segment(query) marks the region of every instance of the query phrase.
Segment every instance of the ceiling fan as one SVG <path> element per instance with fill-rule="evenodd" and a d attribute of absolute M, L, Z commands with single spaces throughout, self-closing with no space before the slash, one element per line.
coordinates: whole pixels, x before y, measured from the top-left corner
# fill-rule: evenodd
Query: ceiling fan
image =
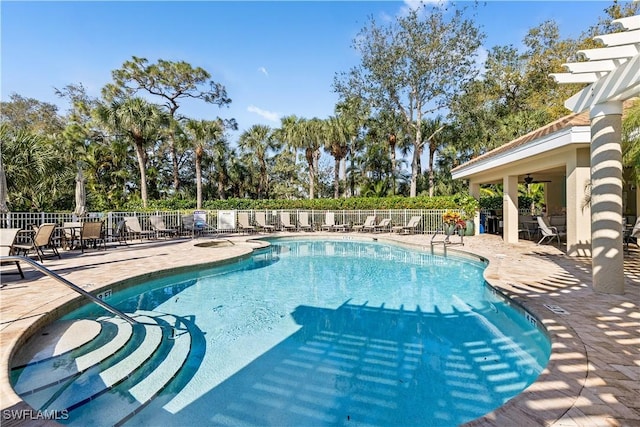
<path fill-rule="evenodd" d="M 549 180 L 536 180 L 529 174 L 527 174 L 524 179 L 525 188 L 526 186 L 527 188 L 529 184 L 536 183 L 544 183 L 553 182 Z"/>

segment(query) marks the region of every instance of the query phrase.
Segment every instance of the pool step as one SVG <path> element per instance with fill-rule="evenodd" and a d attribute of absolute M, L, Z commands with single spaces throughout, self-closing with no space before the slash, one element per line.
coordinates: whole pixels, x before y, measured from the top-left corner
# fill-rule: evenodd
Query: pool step
<path fill-rule="evenodd" d="M 138 401 L 144 403 L 153 398 L 178 372 L 185 362 L 189 354 L 191 346 L 191 336 L 188 330 L 181 323 L 177 318 L 171 315 L 158 316 L 174 328 L 172 333 L 173 345 L 168 355 L 141 381 L 134 386 L 129 390 L 130 394 Z"/>
<path fill-rule="evenodd" d="M 103 325 L 100 333 L 93 341 L 83 346 L 58 356 L 32 362 L 20 368 L 20 375 L 13 386 L 16 392 L 21 395 L 29 395 L 57 385 L 63 381 L 81 373 L 115 353 L 126 344 L 132 335 L 132 328 L 130 324 L 118 318 L 97 319 Z M 79 354 L 88 347 L 89 351 L 83 354 Z"/>
<path fill-rule="evenodd" d="M 170 328 L 163 328 L 165 335 L 162 345 L 152 357 L 125 380 L 107 392 L 99 395 L 90 401 L 74 409 L 71 414 L 74 419 L 79 418 L 78 425 L 94 424 L 99 425 L 117 425 L 124 422 L 141 410 L 161 392 L 168 386 L 181 369 L 188 358 L 191 348 L 191 335 L 185 326 L 183 321 L 171 315 L 163 315 L 155 314 L 154 318 L 168 326 L 173 326 L 177 329 L 174 338 L 170 338 L 171 332 Z"/>
<path fill-rule="evenodd" d="M 88 401 L 109 389 L 126 378 L 152 356 L 160 344 L 162 337 L 162 332 L 153 318 L 138 315 L 135 319 L 144 324 L 134 326 L 134 335 L 139 334 L 140 341 L 126 347 L 126 354 L 122 357 L 121 351 L 99 365 L 87 370 L 68 384 L 56 395 L 40 409 L 51 411 L 56 410 L 70 410 Z"/>
<path fill-rule="evenodd" d="M 143 408 L 168 386 L 177 375 L 189 358 L 192 344 L 191 323 L 169 314 L 140 310 L 130 315 L 142 324 L 133 326 L 119 318 L 103 317 L 97 320 L 102 324 L 101 331 L 93 340 L 63 354 L 17 368 L 14 375 L 19 375 L 13 386 L 19 395 L 34 408 L 49 411 L 70 411 L 72 418 L 82 425 L 112 425 L 124 422 Z"/>

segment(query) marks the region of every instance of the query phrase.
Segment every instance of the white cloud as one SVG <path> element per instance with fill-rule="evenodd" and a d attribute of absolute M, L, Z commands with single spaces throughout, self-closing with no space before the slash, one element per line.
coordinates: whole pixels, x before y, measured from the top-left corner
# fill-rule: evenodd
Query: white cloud
<path fill-rule="evenodd" d="M 419 10 L 422 6 L 431 5 L 441 7 L 445 6 L 448 0 L 404 0 L 404 6 L 401 7 L 399 14 L 402 16 L 407 16 L 411 10 Z"/>
<path fill-rule="evenodd" d="M 258 68 L 258 71 L 262 73 L 266 76 L 268 77 L 269 75 L 267 69 L 264 67 L 262 66 Z"/>
<path fill-rule="evenodd" d="M 253 105 L 250 105 L 247 109 L 248 112 L 254 113 L 270 121 L 275 122 L 279 122 L 281 114 L 280 113 L 264 110 Z"/>
<path fill-rule="evenodd" d="M 480 78 L 484 76 L 486 71 L 486 67 L 485 67 L 488 56 L 488 52 L 486 48 L 482 46 L 481 45 L 478 49 L 476 59 L 476 66 L 480 73 L 479 72 L 478 78 Z"/>

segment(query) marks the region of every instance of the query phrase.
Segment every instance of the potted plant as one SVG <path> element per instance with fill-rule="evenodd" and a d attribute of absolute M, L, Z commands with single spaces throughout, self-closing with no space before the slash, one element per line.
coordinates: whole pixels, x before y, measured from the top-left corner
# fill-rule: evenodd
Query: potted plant
<path fill-rule="evenodd" d="M 455 233 L 457 233 L 462 236 L 465 232 L 466 226 L 466 222 L 462 218 L 460 213 L 455 211 L 447 210 L 443 215 L 444 232 L 447 237 Z"/>
<path fill-rule="evenodd" d="M 478 200 L 472 196 L 468 195 L 459 195 L 455 200 L 460 207 L 463 212 L 462 218 L 465 222 L 465 236 L 471 236 L 475 234 L 475 225 L 473 220 L 480 207 Z"/>

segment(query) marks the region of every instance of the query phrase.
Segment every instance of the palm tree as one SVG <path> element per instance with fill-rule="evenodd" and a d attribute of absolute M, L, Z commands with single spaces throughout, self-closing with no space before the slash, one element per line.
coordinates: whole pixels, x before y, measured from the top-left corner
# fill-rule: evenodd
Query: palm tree
<path fill-rule="evenodd" d="M 147 191 L 147 181 L 146 170 L 147 154 L 146 150 L 148 145 L 160 138 L 162 127 L 167 125 L 169 121 L 167 115 L 160 110 L 157 106 L 150 103 L 141 98 L 127 98 L 122 101 L 118 100 L 112 101 L 109 105 L 99 104 L 95 111 L 97 120 L 105 126 L 107 130 L 111 132 L 113 136 L 120 137 L 130 141 L 134 145 L 140 173 L 140 187 L 143 206 L 147 207 L 148 196 Z"/>
<path fill-rule="evenodd" d="M 239 146 L 241 149 L 252 153 L 259 166 L 259 170 L 260 178 L 258 186 L 258 198 L 269 198 L 269 187 L 267 169 L 267 152 L 270 150 L 275 150 L 280 147 L 273 135 L 273 131 L 269 126 L 263 125 L 255 125 L 240 135 L 239 142 Z"/>
<path fill-rule="evenodd" d="M 121 208 L 125 200 L 126 185 L 131 175 L 131 167 L 135 167 L 130 154 L 131 146 L 121 141 L 114 141 L 109 144 L 97 140 L 88 146 L 87 152 L 84 158 L 87 169 L 87 189 L 91 196 L 92 206 L 99 210 L 109 210 Z"/>
<path fill-rule="evenodd" d="M 202 160 L 205 153 L 212 147 L 215 142 L 223 137 L 224 130 L 223 125 L 221 120 L 214 121 L 200 120 L 189 120 L 184 127 L 190 136 L 194 149 L 196 180 L 196 199 L 197 209 L 202 209 Z"/>
<path fill-rule="evenodd" d="M 55 208 L 54 202 L 58 193 L 63 192 L 61 183 L 71 181 L 75 175 L 75 167 L 64 161 L 57 151 L 55 146 L 44 136 L 25 129 L 14 129 L 6 123 L 0 123 L 0 153 L 7 181 L 7 189 L 10 206 L 12 210 L 39 211 Z"/>
<path fill-rule="evenodd" d="M 280 157 L 286 157 L 293 160 L 294 163 L 297 164 L 297 150 L 291 142 L 293 137 L 293 130 L 298 119 L 295 115 L 281 117 L 281 126 L 274 130 L 274 138 L 278 140 L 283 150 L 282 154 L 286 151 L 288 155 Z M 289 177 L 289 185 L 292 187 L 296 186 L 296 179 L 292 173 Z"/>
<path fill-rule="evenodd" d="M 302 118 L 298 118 L 295 116 L 288 116 L 281 119 L 281 128 L 278 133 L 286 142 L 286 144 L 295 149 L 303 150 L 308 165 L 309 183 L 309 198 L 313 199 L 315 195 L 315 186 L 317 165 L 320 154 L 320 148 L 322 145 L 322 121 L 316 118 L 309 120 Z"/>
<path fill-rule="evenodd" d="M 227 188 L 229 184 L 230 174 L 229 170 L 236 158 L 234 151 L 230 147 L 225 135 L 224 136 L 215 140 L 211 148 L 211 152 L 213 172 L 217 185 L 217 189 L 218 197 L 223 200 L 227 198 Z"/>
<path fill-rule="evenodd" d="M 346 134 L 348 138 L 348 151 L 347 155 L 350 159 L 350 166 L 346 171 L 349 176 L 349 187 L 351 196 L 355 196 L 355 183 L 356 185 L 355 173 L 358 169 L 356 165 L 356 158 L 363 147 L 362 141 L 359 137 L 364 126 L 370 114 L 370 110 L 363 102 L 362 98 L 354 97 L 348 97 L 348 98 L 336 104 L 335 110 L 338 117 L 340 117 L 344 125 Z"/>
<path fill-rule="evenodd" d="M 334 168 L 334 198 L 339 198 L 340 194 L 340 182 L 339 177 L 341 160 L 346 157 L 349 148 L 348 143 L 347 127 L 340 117 L 331 116 L 323 122 L 324 126 L 325 143 L 324 147 L 327 152 L 333 156 L 335 161 Z"/>

